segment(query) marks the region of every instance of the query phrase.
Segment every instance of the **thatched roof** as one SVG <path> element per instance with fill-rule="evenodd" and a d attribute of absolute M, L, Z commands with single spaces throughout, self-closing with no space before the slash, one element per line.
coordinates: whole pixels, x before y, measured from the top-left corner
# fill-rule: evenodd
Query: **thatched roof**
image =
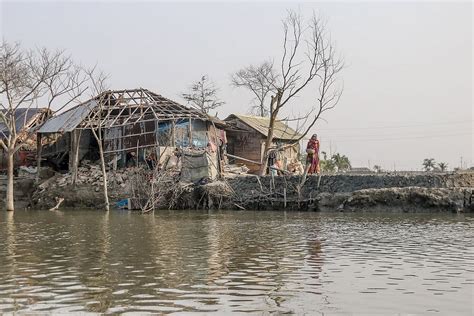
<path fill-rule="evenodd" d="M 270 120 L 268 117 L 253 116 L 237 114 L 232 114 L 223 121 L 230 123 L 236 119 L 239 120 L 249 127 L 255 130 L 260 133 L 264 136 L 268 136 L 268 132 Z M 289 140 L 295 140 L 300 139 L 302 135 L 297 132 L 293 129 L 281 121 L 277 120 L 275 123 L 274 132 L 274 139 Z"/>

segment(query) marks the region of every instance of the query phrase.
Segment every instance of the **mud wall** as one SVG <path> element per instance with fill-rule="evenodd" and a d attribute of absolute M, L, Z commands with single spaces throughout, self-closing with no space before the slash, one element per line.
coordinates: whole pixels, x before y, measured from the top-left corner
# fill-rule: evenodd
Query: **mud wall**
<path fill-rule="evenodd" d="M 351 175 L 342 174 L 317 176 L 309 176 L 304 185 L 300 187 L 301 177 L 273 177 L 269 176 L 261 177 L 237 177 L 228 179 L 228 183 L 236 194 L 236 200 L 232 201 L 245 208 L 262 209 L 280 209 L 315 210 L 349 208 L 360 208 L 366 209 L 372 206 L 376 207 L 385 206 L 389 207 L 403 205 L 411 208 L 415 206 L 421 208 L 437 208 L 443 210 L 458 210 L 466 207 L 465 194 L 474 191 L 474 172 L 467 173 L 430 173 Z"/>
<path fill-rule="evenodd" d="M 474 172 L 467 172 L 465 173 L 430 173 L 396 174 L 350 175 L 341 174 L 333 175 L 322 175 L 320 180 L 319 191 L 333 193 L 351 192 L 359 190 L 375 188 L 379 189 L 383 188 L 406 187 L 445 188 L 474 187 Z M 301 180 L 300 176 L 282 177 L 277 177 L 265 176 L 260 178 L 250 177 L 236 177 L 227 180 L 232 187 L 238 188 L 244 190 L 254 190 L 259 188 L 259 179 L 263 186 L 269 187 L 273 180 L 275 189 L 284 187 L 293 188 L 299 184 Z M 318 189 L 318 176 L 312 175 L 307 177 L 306 181 L 303 187 L 304 192 Z"/>

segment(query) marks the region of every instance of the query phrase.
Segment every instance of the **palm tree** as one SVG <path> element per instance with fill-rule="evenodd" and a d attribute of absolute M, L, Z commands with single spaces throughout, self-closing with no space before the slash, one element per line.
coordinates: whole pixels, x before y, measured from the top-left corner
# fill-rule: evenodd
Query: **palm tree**
<path fill-rule="evenodd" d="M 375 172 L 379 173 L 382 172 L 382 167 L 378 165 L 374 165 L 373 168 L 375 171 Z"/>
<path fill-rule="evenodd" d="M 350 161 L 347 156 L 337 153 L 332 156 L 332 160 L 333 160 L 336 166 L 340 171 L 347 170 L 351 169 L 351 165 Z"/>
<path fill-rule="evenodd" d="M 422 164 L 425 171 L 432 171 L 435 167 L 436 166 L 435 159 L 433 158 L 425 158 Z"/>
<path fill-rule="evenodd" d="M 440 162 L 439 164 L 438 162 L 438 167 L 440 171 L 444 171 L 443 172 L 447 170 L 448 166 L 448 164 L 444 162 Z"/>

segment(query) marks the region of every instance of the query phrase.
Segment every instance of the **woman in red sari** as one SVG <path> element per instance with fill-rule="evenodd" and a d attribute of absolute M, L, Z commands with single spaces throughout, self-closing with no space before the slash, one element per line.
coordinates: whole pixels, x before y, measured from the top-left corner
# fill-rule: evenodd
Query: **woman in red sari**
<path fill-rule="evenodd" d="M 320 173 L 319 158 L 320 141 L 317 138 L 317 134 L 314 134 L 308 142 L 306 151 L 307 153 L 307 166 L 309 166 L 308 173 L 309 174 Z"/>

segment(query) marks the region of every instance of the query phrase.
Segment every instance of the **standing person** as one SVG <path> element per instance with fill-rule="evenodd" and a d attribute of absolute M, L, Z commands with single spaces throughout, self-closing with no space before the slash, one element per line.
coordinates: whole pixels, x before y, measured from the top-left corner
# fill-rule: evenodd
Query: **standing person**
<path fill-rule="evenodd" d="M 270 175 L 272 171 L 271 166 L 273 166 L 277 160 L 277 154 L 275 150 L 271 150 L 268 156 L 268 161 L 267 165 L 268 172 Z"/>
<path fill-rule="evenodd" d="M 317 134 L 313 134 L 307 145 L 307 150 L 306 148 L 307 155 L 307 159 L 306 161 L 307 165 L 306 169 L 308 170 L 308 174 L 320 173 L 319 159 L 319 155 L 320 143 L 317 137 Z"/>

